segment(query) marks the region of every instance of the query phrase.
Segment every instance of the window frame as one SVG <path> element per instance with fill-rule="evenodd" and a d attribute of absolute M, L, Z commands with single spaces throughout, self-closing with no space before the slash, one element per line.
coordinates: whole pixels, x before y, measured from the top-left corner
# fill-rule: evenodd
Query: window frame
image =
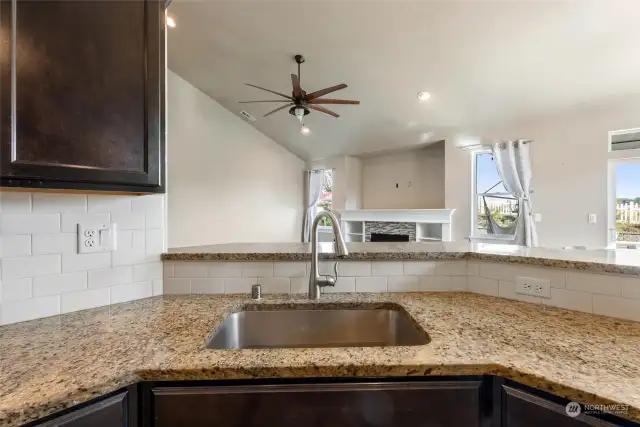
<path fill-rule="evenodd" d="M 480 234 L 478 231 L 479 198 L 483 196 L 489 197 L 509 199 L 518 201 L 518 199 L 514 197 L 509 193 L 501 192 L 477 192 L 477 174 L 478 170 L 477 165 L 479 155 L 488 154 L 493 154 L 491 148 L 487 147 L 471 151 L 472 156 L 472 160 L 471 164 L 472 168 L 471 181 L 471 199 L 472 197 L 471 206 L 471 237 L 476 238 L 504 240 L 504 236 L 498 238 L 496 235 L 486 234 Z M 520 215 L 520 206 L 518 206 L 519 211 L 517 215 Z M 496 186 L 503 182 L 499 181 Z"/>

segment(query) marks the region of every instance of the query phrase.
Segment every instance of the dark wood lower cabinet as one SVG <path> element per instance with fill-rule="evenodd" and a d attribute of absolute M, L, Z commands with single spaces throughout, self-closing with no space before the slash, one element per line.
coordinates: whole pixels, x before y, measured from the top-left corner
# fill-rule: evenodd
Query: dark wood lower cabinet
<path fill-rule="evenodd" d="M 419 427 L 431 426 L 444 427 L 481 427 L 481 381 L 439 381 L 435 382 L 326 384 L 236 386 L 224 387 L 160 387 L 152 389 L 153 427 L 189 426 L 194 427 L 277 426 L 333 427 L 337 426 L 352 427 L 378 426 Z"/>
<path fill-rule="evenodd" d="M 565 427 L 613 427 L 621 424 L 615 424 L 584 414 L 580 414 L 575 417 L 568 416 L 566 410 L 566 404 L 558 403 L 527 392 L 522 391 L 509 386 L 502 386 L 502 427 L 538 427 L 542 426 Z"/>
<path fill-rule="evenodd" d="M 134 427 L 136 424 L 137 415 L 130 414 L 130 406 L 133 402 L 129 401 L 129 392 L 123 392 L 72 411 L 64 415 L 52 419 L 36 425 L 39 427 Z"/>
<path fill-rule="evenodd" d="M 110 395 L 51 416 L 28 425 L 42 427 L 253 427 L 261 426 L 299 427 L 550 427 L 640 427 L 640 424 L 609 415 L 589 415 L 584 413 L 572 418 L 565 412 L 568 400 L 499 377 L 487 376 L 366 379 L 345 378 L 153 382 L 142 382 Z"/>

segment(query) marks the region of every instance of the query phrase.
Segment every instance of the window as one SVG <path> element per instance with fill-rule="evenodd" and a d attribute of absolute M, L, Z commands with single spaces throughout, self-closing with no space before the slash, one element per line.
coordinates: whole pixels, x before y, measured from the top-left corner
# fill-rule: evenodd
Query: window
<path fill-rule="evenodd" d="M 317 209 L 317 212 L 326 211 L 332 209 L 332 193 L 333 171 L 332 169 L 328 169 L 323 171 L 324 176 L 323 183 L 323 189 L 319 199 L 316 205 Z M 332 225 L 330 220 L 327 218 L 322 218 L 322 219 L 319 225 L 323 227 L 329 227 Z"/>
<path fill-rule="evenodd" d="M 491 152 L 482 151 L 474 154 L 475 163 L 473 205 L 473 236 L 513 236 L 516 230 L 517 220 L 519 213 L 519 201 L 507 192 L 498 173 L 495 161 Z"/>
<path fill-rule="evenodd" d="M 640 242 L 640 160 L 634 161 L 626 161 L 615 164 L 615 212 L 616 246 L 625 247 L 636 242 Z"/>

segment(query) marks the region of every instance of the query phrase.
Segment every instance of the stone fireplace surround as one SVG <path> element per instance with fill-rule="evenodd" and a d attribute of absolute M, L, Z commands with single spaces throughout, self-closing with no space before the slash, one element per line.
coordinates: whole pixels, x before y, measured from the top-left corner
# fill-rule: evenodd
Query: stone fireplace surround
<path fill-rule="evenodd" d="M 378 233 L 400 235 L 409 235 L 409 242 L 416 242 L 416 222 L 389 222 L 365 221 L 365 242 L 371 242 L 371 233 Z"/>

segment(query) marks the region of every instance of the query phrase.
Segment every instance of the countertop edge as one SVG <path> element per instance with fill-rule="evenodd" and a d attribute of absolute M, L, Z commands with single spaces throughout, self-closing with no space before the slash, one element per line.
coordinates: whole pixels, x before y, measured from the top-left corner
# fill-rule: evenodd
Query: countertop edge
<path fill-rule="evenodd" d="M 334 254 L 319 254 L 319 260 L 362 261 L 437 260 L 473 260 L 499 262 L 575 270 L 586 272 L 616 274 L 636 276 L 640 276 L 640 266 L 620 265 L 597 262 L 555 259 L 551 258 L 470 252 L 353 252 L 345 257 L 338 257 Z M 211 252 L 178 252 L 174 253 L 163 253 L 161 259 L 165 261 L 298 261 L 311 261 L 311 253 L 294 253 L 264 252 L 256 253 L 234 252 L 225 253 Z"/>

